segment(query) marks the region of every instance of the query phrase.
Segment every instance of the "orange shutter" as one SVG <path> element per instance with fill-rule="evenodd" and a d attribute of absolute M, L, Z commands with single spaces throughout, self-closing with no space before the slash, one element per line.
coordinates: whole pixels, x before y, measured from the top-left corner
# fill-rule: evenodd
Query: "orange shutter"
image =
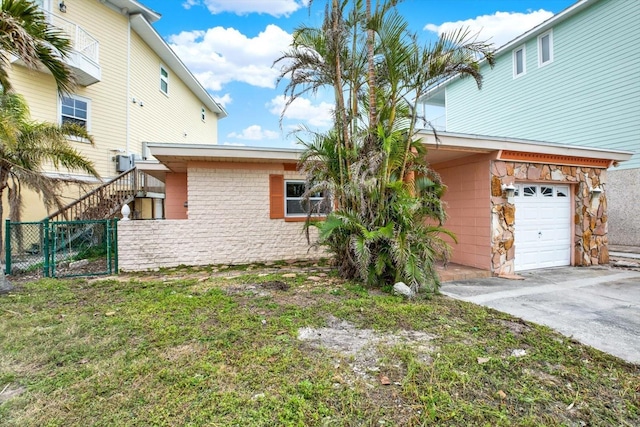
<path fill-rule="evenodd" d="M 270 175 L 269 178 L 270 207 L 270 219 L 280 219 L 284 218 L 285 214 L 284 207 L 284 175 Z"/>

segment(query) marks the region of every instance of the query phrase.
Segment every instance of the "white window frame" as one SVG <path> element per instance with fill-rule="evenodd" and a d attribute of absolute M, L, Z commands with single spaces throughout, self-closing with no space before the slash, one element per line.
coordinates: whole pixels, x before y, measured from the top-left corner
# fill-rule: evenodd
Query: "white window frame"
<path fill-rule="evenodd" d="M 204 122 L 206 122 L 206 110 L 204 106 L 201 106 L 201 120 Z"/>
<path fill-rule="evenodd" d="M 300 213 L 289 213 L 288 208 L 288 201 L 294 201 L 296 200 L 301 201 L 304 199 L 302 197 L 298 197 L 288 196 L 287 192 L 287 188 L 288 184 L 299 184 L 306 185 L 305 180 L 288 179 L 284 179 L 284 210 L 286 218 L 307 217 L 308 214 L 306 212 Z M 310 197 L 309 199 L 311 202 L 316 201 L 321 202 L 323 199 L 322 195 L 317 197 Z M 326 213 L 314 213 L 310 216 L 315 217 L 322 217 L 326 216 Z"/>
<path fill-rule="evenodd" d="M 513 50 L 512 56 L 513 68 L 513 77 L 516 78 L 520 77 L 526 74 L 526 47 L 527 46 L 523 45 Z M 522 53 L 522 72 L 518 73 L 517 71 L 518 67 L 517 60 L 517 53 L 521 51 Z"/>
<path fill-rule="evenodd" d="M 85 128 L 88 133 L 91 129 L 91 99 L 81 96 L 73 94 L 72 94 L 59 98 L 58 107 L 59 109 L 58 114 L 59 124 L 62 125 L 63 123 L 63 113 L 62 109 L 63 105 L 63 99 L 66 98 L 74 99 L 75 100 L 85 102 L 87 106 L 86 113 Z M 77 120 L 84 120 L 81 118 L 76 116 L 64 115 Z"/>
<path fill-rule="evenodd" d="M 161 92 L 162 93 L 168 96 L 169 94 L 169 73 L 168 68 L 161 64 L 160 67 L 160 84 L 159 88 Z M 167 84 L 166 85 L 166 92 L 163 88 L 163 83 Z M 163 71 L 167 75 L 165 76 L 163 75 Z"/>
<path fill-rule="evenodd" d="M 553 49 L 553 33 L 552 29 L 548 31 L 539 35 L 537 39 L 538 53 L 538 66 L 541 67 L 545 66 L 553 62 L 554 58 Z M 548 36 L 549 44 L 549 59 L 543 62 L 543 56 L 542 42 L 544 37 Z"/>

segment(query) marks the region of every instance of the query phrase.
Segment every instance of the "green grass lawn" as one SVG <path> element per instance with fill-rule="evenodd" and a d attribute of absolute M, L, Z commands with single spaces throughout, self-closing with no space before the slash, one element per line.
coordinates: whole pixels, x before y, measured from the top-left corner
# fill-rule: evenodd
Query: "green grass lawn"
<path fill-rule="evenodd" d="M 420 425 L 553 426 L 638 426 L 640 418 L 640 368 L 561 336 L 547 328 L 528 323 L 499 312 L 440 296 L 411 301 L 336 279 L 330 270 L 301 269 L 291 278 L 286 268 L 276 272 L 249 267 L 236 270 L 184 269 L 103 279 L 43 280 L 18 285 L 14 291 L 0 297 L 0 426 L 164 425 L 209 426 L 416 426 Z"/>

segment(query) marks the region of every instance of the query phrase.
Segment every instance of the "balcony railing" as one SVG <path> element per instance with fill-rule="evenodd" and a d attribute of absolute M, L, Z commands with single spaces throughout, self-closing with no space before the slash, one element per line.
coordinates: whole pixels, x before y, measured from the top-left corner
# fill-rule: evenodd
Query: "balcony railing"
<path fill-rule="evenodd" d="M 74 22 L 60 16 L 47 12 L 48 17 L 51 24 L 63 30 L 71 40 L 73 50 L 74 50 L 80 53 L 90 60 L 97 64 L 99 63 L 99 41 L 92 36 L 85 30 Z"/>

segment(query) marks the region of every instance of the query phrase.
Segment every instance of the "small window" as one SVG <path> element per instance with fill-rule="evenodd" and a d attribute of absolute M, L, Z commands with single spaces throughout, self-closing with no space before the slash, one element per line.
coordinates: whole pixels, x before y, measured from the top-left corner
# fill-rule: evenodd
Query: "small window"
<path fill-rule="evenodd" d="M 553 43 L 552 32 L 548 31 L 538 37 L 538 62 L 539 66 L 543 66 L 548 64 L 553 61 Z"/>
<path fill-rule="evenodd" d="M 61 101 L 61 118 L 60 120 L 61 124 L 73 123 L 83 127 L 88 130 L 90 129 L 89 122 L 89 112 L 90 103 L 88 99 L 75 96 L 64 96 Z"/>
<path fill-rule="evenodd" d="M 523 46 L 513 51 L 513 70 L 514 78 L 518 77 L 526 73 L 526 56 L 525 47 Z"/>
<path fill-rule="evenodd" d="M 551 187 L 542 186 L 540 190 L 541 195 L 544 197 L 553 197 L 554 193 L 553 188 Z"/>
<path fill-rule="evenodd" d="M 204 121 L 206 120 L 206 111 L 204 107 L 201 107 L 201 120 Z"/>
<path fill-rule="evenodd" d="M 160 68 L 160 88 L 163 93 L 168 95 L 169 75 L 167 70 L 162 66 Z"/>
<path fill-rule="evenodd" d="M 535 186 L 525 186 L 523 189 L 524 197 L 535 197 L 537 193 L 537 187 Z"/>
<path fill-rule="evenodd" d="M 309 198 L 310 206 L 307 206 L 302 196 L 305 192 L 306 189 L 304 181 L 297 181 L 287 180 L 285 183 L 285 216 L 289 217 L 302 216 L 306 216 L 311 208 L 311 212 L 318 213 L 318 205 L 323 202 L 323 193 L 316 193 Z M 328 213 L 326 208 L 321 211 L 324 214 Z"/>
<path fill-rule="evenodd" d="M 556 190 L 556 197 L 568 197 L 568 187 L 557 187 Z"/>

